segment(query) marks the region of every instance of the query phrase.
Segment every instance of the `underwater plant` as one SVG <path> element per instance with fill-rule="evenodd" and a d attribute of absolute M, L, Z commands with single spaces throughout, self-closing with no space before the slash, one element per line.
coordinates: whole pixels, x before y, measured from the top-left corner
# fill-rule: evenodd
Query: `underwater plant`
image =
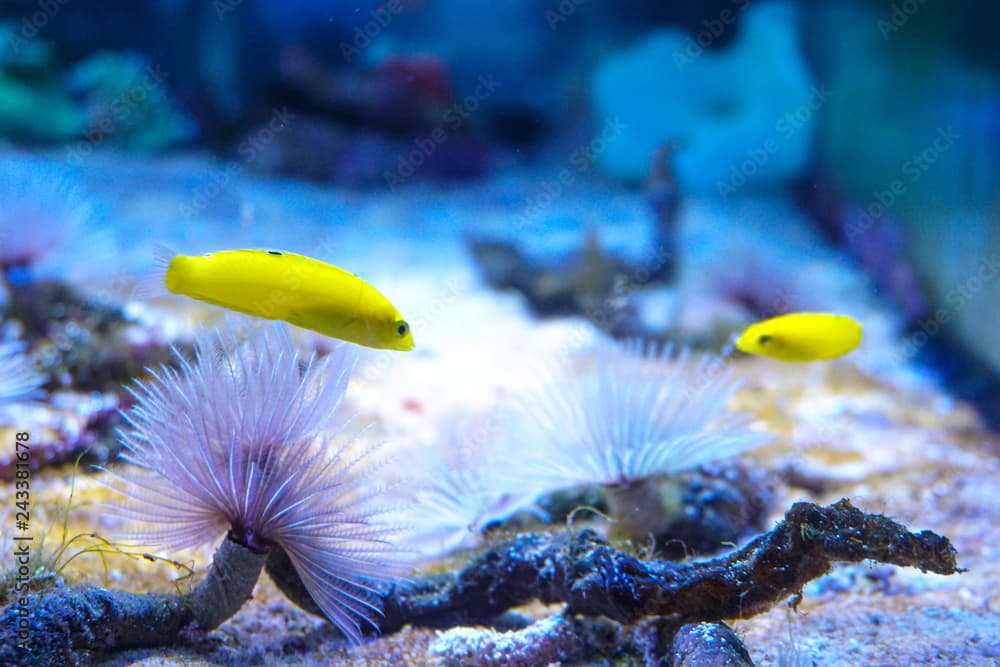
<path fill-rule="evenodd" d="M 114 510 L 120 515 L 143 522 L 128 535 L 131 539 L 172 549 L 199 546 L 226 535 L 212 565 L 224 581 L 201 585 L 193 594 L 194 617 L 200 626 L 211 629 L 227 619 L 249 596 L 269 551 L 280 549 L 286 554 L 316 606 L 349 640 L 360 641 L 362 627 L 380 613 L 371 584 L 395 580 L 402 570 L 387 539 L 391 530 L 377 519 L 382 512 L 373 502 L 380 493 L 365 484 L 364 453 L 350 452 L 351 444 L 331 446 L 337 422 L 334 416 L 344 394 L 357 356 L 352 347 L 342 345 L 323 358 L 300 356 L 282 323 L 253 330 L 244 340 L 231 319 L 217 332 L 202 330 L 196 338 L 196 357 L 193 362 L 177 354 L 180 369 L 162 367 L 130 389 L 137 402 L 125 417 L 130 428 L 123 434 L 124 458 L 135 466 L 118 469 L 110 486 L 128 499 Z M 225 590 L 229 582 L 240 580 L 239 591 Z"/>
<path fill-rule="evenodd" d="M 36 369 L 31 359 L 24 354 L 24 344 L 16 341 L 0 342 L 0 368 L 3 372 L 0 376 L 0 405 L 30 398 L 35 395 L 38 389 L 44 383 L 44 377 Z"/>
<path fill-rule="evenodd" d="M 550 489 L 596 483 L 604 485 L 619 528 L 628 535 L 643 538 L 663 529 L 664 501 L 654 483 L 657 478 L 695 468 L 706 463 L 735 456 L 770 439 L 768 434 L 750 429 L 750 416 L 728 410 L 725 404 L 738 388 L 722 358 L 709 354 L 695 355 L 684 347 L 675 353 L 673 346 L 632 340 L 621 343 L 609 342 L 599 343 L 588 368 L 571 377 L 549 371 L 542 383 L 529 387 L 520 400 L 528 432 L 522 440 L 542 444 L 529 466 L 531 476 Z"/>
<path fill-rule="evenodd" d="M 22 158 L 6 153 L 0 161 L 0 201 L 4 202 L 0 210 L 0 275 L 10 269 L 32 265 L 63 243 L 76 231 L 85 228 L 94 214 L 94 204 L 83 195 L 66 173 L 45 160 Z"/>

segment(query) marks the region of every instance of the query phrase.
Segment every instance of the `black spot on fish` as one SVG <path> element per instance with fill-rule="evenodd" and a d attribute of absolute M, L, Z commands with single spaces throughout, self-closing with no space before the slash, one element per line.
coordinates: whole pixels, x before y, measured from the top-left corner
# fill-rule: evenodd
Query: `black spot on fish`
<path fill-rule="evenodd" d="M 284 253 L 280 251 L 276 250 L 266 250 L 267 254 L 272 255 L 278 256 L 282 256 Z"/>

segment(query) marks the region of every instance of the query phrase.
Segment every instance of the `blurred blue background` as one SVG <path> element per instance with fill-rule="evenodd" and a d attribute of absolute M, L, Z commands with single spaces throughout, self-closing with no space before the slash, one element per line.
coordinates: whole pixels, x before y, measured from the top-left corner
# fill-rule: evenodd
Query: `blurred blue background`
<path fill-rule="evenodd" d="M 220 232 L 209 239 L 300 245 L 318 229 L 367 228 L 352 222 L 351 196 L 379 209 L 380 264 L 422 240 L 458 236 L 488 285 L 521 292 L 538 315 L 583 314 L 613 334 L 706 340 L 696 325 L 708 316 L 676 305 L 677 295 L 720 294 L 742 321 L 793 308 L 856 311 L 873 298 L 888 312 L 889 344 L 877 354 L 920 364 L 997 419 L 1000 364 L 1000 51 L 995 38 L 1000 6 L 987 0 L 814 2 L 723 0 L 700 3 L 574 0 L 399 0 L 360 2 L 8 0 L 0 10 L 0 148 L 7 172 L 0 256 L 11 279 L 66 239 L 35 224 L 33 234 L 50 241 L 32 246 L 15 230 L 41 215 L 18 201 L 17 172 L 54 174 L 94 196 L 90 230 L 110 232 L 75 237 L 70 256 L 92 246 L 135 268 L 155 236 Z M 832 252 L 864 274 L 866 282 L 854 284 L 798 261 Z M 619 297 L 628 303 L 612 318 L 596 316 L 593 306 Z M 621 295 L 621 274 L 643 269 L 642 285 Z M 267 194 L 263 181 L 302 184 Z M 344 234 L 335 258 L 356 246 Z M 240 235 L 254 219 L 257 232 Z"/>

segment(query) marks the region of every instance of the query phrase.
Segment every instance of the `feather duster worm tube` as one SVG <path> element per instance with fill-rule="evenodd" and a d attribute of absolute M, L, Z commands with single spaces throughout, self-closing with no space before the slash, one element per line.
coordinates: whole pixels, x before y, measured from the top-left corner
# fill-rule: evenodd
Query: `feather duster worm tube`
<path fill-rule="evenodd" d="M 281 547 L 324 615 L 350 639 L 360 640 L 363 624 L 372 625 L 380 612 L 372 588 L 373 582 L 392 581 L 403 570 L 388 539 L 391 531 L 380 522 L 380 492 L 365 476 L 364 455 L 330 443 L 339 423 L 335 416 L 355 361 L 354 349 L 342 345 L 323 359 L 299 356 L 282 324 L 268 325 L 242 337 L 231 321 L 221 332 L 201 332 L 196 342 L 196 360 L 179 357 L 180 369 L 163 368 L 152 372 L 152 379 L 131 389 L 137 404 L 125 417 L 131 427 L 122 437 L 131 467 L 118 470 L 110 486 L 127 498 L 126 504 L 110 509 L 139 523 L 128 537 L 141 543 L 177 549 L 213 542 L 226 535 L 207 578 L 190 597 L 199 626 L 210 629 L 228 619 L 249 596 L 270 549 Z"/>
<path fill-rule="evenodd" d="M 651 534 L 658 537 L 676 518 L 660 482 L 662 478 L 737 455 L 770 440 L 770 434 L 752 429 L 752 416 L 727 409 L 727 403 L 739 387 L 722 357 L 632 340 L 621 343 L 607 342 L 599 344 L 582 368 L 570 373 L 554 364 L 523 394 L 519 407 L 527 433 L 520 439 L 533 445 L 520 476 L 534 480 L 537 488 L 554 490 L 577 485 L 598 483 L 605 487 L 618 534 L 627 539 L 644 540 Z"/>

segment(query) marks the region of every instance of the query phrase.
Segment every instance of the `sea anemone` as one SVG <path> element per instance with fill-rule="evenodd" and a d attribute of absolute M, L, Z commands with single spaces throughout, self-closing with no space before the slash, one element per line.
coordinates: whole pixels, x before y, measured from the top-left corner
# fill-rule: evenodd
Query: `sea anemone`
<path fill-rule="evenodd" d="M 24 354 L 24 344 L 19 342 L 0 342 L 0 368 L 2 372 L 0 379 L 0 405 L 33 397 L 45 379 L 35 368 L 30 358 Z"/>
<path fill-rule="evenodd" d="M 0 210 L 0 273 L 8 268 L 32 265 L 66 241 L 74 233 L 84 227 L 94 214 L 93 203 L 83 196 L 67 173 L 45 160 L 4 155 L 0 165 L 0 201 L 4 202 Z"/>
<path fill-rule="evenodd" d="M 164 367 L 152 372 L 152 378 L 129 389 L 138 402 L 125 417 L 130 428 L 122 435 L 126 460 L 136 465 L 119 471 L 110 485 L 129 499 L 117 512 L 145 524 L 128 536 L 141 542 L 177 549 L 211 543 L 228 534 L 212 568 L 225 571 L 219 555 L 234 543 L 261 555 L 276 547 L 286 554 L 316 606 L 350 639 L 360 641 L 362 625 L 379 613 L 372 585 L 395 580 L 401 569 L 387 538 L 392 531 L 379 520 L 378 491 L 368 486 L 363 454 L 351 453 L 351 443 L 334 446 L 335 429 L 345 424 L 334 414 L 343 398 L 356 357 L 353 347 L 342 344 L 324 358 L 298 355 L 284 326 L 276 323 L 254 330 L 243 340 L 230 320 L 217 332 L 202 330 L 196 338 L 196 359 L 192 362 L 178 354 L 179 370 Z M 249 590 L 264 563 L 258 561 Z"/>
<path fill-rule="evenodd" d="M 669 516 L 670 499 L 663 496 L 657 479 L 739 454 L 768 440 L 768 434 L 750 430 L 751 417 L 727 409 L 726 403 L 738 388 L 722 358 L 710 354 L 696 355 L 685 349 L 628 341 L 621 343 L 607 342 L 599 344 L 588 367 L 577 373 L 548 372 L 542 376 L 542 382 L 524 391 L 519 401 L 526 429 L 518 438 L 536 451 L 525 465 L 525 475 L 538 479 L 538 486 L 556 489 L 587 484 L 603 484 L 620 531 L 629 537 L 644 538 L 651 533 L 658 534 L 673 517 Z"/>

